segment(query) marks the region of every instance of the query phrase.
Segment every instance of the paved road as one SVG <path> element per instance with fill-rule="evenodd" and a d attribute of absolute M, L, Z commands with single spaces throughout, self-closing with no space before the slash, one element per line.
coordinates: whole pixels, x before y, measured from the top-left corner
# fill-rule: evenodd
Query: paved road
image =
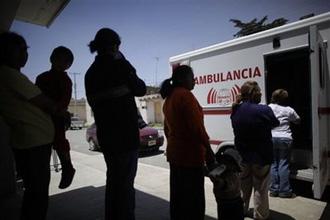
<path fill-rule="evenodd" d="M 84 129 L 80 130 L 71 130 L 67 131 L 66 135 L 71 145 L 71 149 L 78 152 L 90 155 L 98 155 L 101 153 L 97 152 L 89 151 L 88 149 L 89 147 L 87 142 L 85 138 L 86 130 L 87 129 Z M 169 166 L 167 162 L 166 163 L 166 158 L 164 154 L 166 144 L 166 140 L 165 139 L 164 146 L 160 147 L 159 151 L 149 152 L 140 153 L 139 160 L 139 162 L 146 164 L 152 165 L 165 168 L 169 168 Z M 160 130 L 160 134 L 164 134 L 162 130 Z"/>
<path fill-rule="evenodd" d="M 67 131 L 67 137 L 70 142 L 72 150 L 82 153 L 90 155 L 99 155 L 99 152 L 93 152 L 88 150 L 88 144 L 85 138 L 86 128 L 81 130 L 73 130 Z M 166 138 L 164 144 L 158 152 L 141 153 L 139 157 L 139 162 L 142 163 L 159 167 L 166 168 L 168 169 L 169 167 L 164 154 L 166 143 Z M 308 198 L 313 198 L 312 190 L 312 184 L 306 181 L 292 180 L 293 187 L 296 194 Z M 330 202 L 330 186 L 328 186 L 323 196 L 322 201 Z M 160 130 L 160 133 L 163 134 L 163 130 Z"/>

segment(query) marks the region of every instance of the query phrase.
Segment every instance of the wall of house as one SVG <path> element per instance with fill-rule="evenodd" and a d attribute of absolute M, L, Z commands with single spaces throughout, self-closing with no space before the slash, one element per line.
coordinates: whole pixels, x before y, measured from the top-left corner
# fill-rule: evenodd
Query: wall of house
<path fill-rule="evenodd" d="M 135 98 L 136 103 L 138 110 L 139 110 L 142 117 L 145 122 L 148 123 L 147 118 L 147 107 L 146 109 L 147 104 L 145 100 L 141 100 L 141 98 Z"/>
<path fill-rule="evenodd" d="M 148 123 L 163 123 L 164 118 L 162 110 L 163 103 L 164 101 L 160 96 L 159 94 L 153 94 L 151 95 L 147 95 L 143 97 L 136 98 L 136 100 L 137 106 L 144 120 Z"/>
<path fill-rule="evenodd" d="M 68 111 L 72 114 L 74 115 L 72 116 L 78 117 L 86 122 L 87 122 L 87 116 L 86 107 L 87 103 L 85 99 L 83 97 L 82 99 L 76 100 L 72 99 L 68 107 Z"/>
<path fill-rule="evenodd" d="M 88 102 L 85 106 L 86 112 L 86 124 L 87 126 L 91 125 L 94 121 L 93 110 L 92 112 L 90 105 L 89 107 Z"/>
<path fill-rule="evenodd" d="M 155 110 L 154 101 L 150 100 L 148 100 L 146 105 L 147 107 L 147 123 L 155 123 Z"/>
<path fill-rule="evenodd" d="M 155 107 L 155 121 L 156 123 L 160 123 L 163 124 L 164 119 L 164 115 L 162 110 L 163 104 L 163 100 L 157 100 L 154 105 Z"/>

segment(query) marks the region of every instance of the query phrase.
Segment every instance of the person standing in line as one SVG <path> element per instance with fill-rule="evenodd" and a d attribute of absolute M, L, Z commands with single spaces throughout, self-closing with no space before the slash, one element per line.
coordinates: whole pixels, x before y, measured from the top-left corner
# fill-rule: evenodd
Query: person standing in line
<path fill-rule="evenodd" d="M 19 70 L 26 64 L 28 56 L 27 50 L 28 48 L 25 39 L 21 36 L 12 32 L 5 32 L 0 34 L 0 113 L 10 128 L 10 144 L 13 149 L 18 172 L 22 176 L 24 187 L 24 191 L 21 212 L 21 219 L 28 220 L 45 220 L 47 215 L 50 175 L 50 164 L 51 148 L 54 137 L 54 128 L 50 114 L 62 115 L 56 108 L 55 104 L 44 95 L 39 88 L 35 85 L 24 75 Z"/>
<path fill-rule="evenodd" d="M 273 159 L 273 149 L 271 129 L 279 125 L 279 123 L 272 110 L 269 106 L 260 104 L 262 94 L 259 86 L 256 81 L 247 81 L 242 85 L 240 94 L 237 98 L 236 103 L 233 104 L 231 118 L 234 135 L 234 141 L 237 149 L 242 157 L 242 167 L 241 180 L 242 196 L 244 204 L 244 212 L 246 216 L 248 213 L 250 198 L 252 193 L 252 189 L 254 189 L 254 208 L 253 219 L 267 219 L 269 216 L 269 205 L 268 190 L 270 182 L 270 165 Z"/>
<path fill-rule="evenodd" d="M 50 57 L 50 61 L 52 65 L 50 70 L 40 74 L 36 79 L 36 84 L 42 91 L 47 97 L 54 101 L 58 109 L 61 109 L 63 112 L 68 110 L 68 107 L 71 99 L 72 93 L 72 82 L 71 80 L 65 71 L 72 65 L 74 58 L 73 54 L 70 49 L 60 46 L 54 49 Z M 71 185 L 75 172 L 71 161 L 70 152 L 70 146 L 69 141 L 65 138 L 66 127 L 67 122 L 70 118 L 70 114 L 68 111 L 66 118 L 54 116 L 52 117 L 55 128 L 55 135 L 53 147 L 56 151 L 61 163 L 62 169 L 62 173 L 60 182 L 58 187 L 62 189 L 66 188 Z"/>
<path fill-rule="evenodd" d="M 93 111 L 97 128 L 97 136 L 107 167 L 107 173 L 105 203 L 105 219 L 118 220 L 135 220 L 135 196 L 134 181 L 137 169 L 138 149 L 140 142 L 139 138 L 138 117 L 137 108 L 134 97 L 146 95 L 146 84 L 137 76 L 135 68 L 126 60 L 119 50 L 121 42 L 119 35 L 111 29 L 107 28 L 102 28 L 96 34 L 95 38 L 90 42 L 89 46 L 91 53 L 97 52 L 95 60 L 88 70 L 85 76 L 85 86 L 87 99 Z"/>
<path fill-rule="evenodd" d="M 272 129 L 272 133 L 274 149 L 274 158 L 273 162 L 271 166 L 271 182 L 270 191 L 269 195 L 272 197 L 291 198 L 295 196 L 292 190 L 289 180 L 290 172 L 289 170 L 290 152 L 292 141 L 292 133 L 290 127 L 291 122 L 296 124 L 300 123 L 300 117 L 293 108 L 287 106 L 288 98 L 288 92 L 283 89 L 277 89 L 272 93 L 271 104 L 269 104 L 280 124 L 279 126 Z"/>
<path fill-rule="evenodd" d="M 203 114 L 201 107 L 191 91 L 194 87 L 194 76 L 192 68 L 186 65 L 182 65 L 175 68 L 173 71 L 172 77 L 164 81 L 161 86 L 160 93 L 165 100 L 163 107 L 164 117 L 164 131 L 167 138 L 167 147 L 166 152 L 167 160 L 170 165 L 170 214 L 171 220 L 181 220 L 185 219 L 194 220 L 200 220 L 204 219 L 205 211 L 204 172 L 205 160 L 210 167 L 215 162 L 214 155 L 209 143 L 209 137 L 204 127 Z"/>

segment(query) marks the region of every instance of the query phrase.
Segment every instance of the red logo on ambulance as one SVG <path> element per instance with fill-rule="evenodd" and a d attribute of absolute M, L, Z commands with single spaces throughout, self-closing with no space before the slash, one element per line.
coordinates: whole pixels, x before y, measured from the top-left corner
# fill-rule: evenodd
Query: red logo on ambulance
<path fill-rule="evenodd" d="M 240 93 L 240 88 L 239 86 L 235 84 L 231 89 L 217 89 L 211 88 L 207 96 L 207 104 L 217 104 L 221 106 L 226 106 L 230 105 L 236 100 L 236 96 Z"/>

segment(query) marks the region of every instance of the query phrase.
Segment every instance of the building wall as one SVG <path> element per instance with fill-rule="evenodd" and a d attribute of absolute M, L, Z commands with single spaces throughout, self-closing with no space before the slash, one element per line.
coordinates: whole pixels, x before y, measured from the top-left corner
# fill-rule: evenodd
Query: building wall
<path fill-rule="evenodd" d="M 164 118 L 162 110 L 163 103 L 164 101 L 159 94 L 153 94 L 151 95 L 147 95 L 142 97 L 136 98 L 137 106 L 138 107 L 143 118 L 147 123 L 159 123 L 163 124 Z"/>
<path fill-rule="evenodd" d="M 85 107 L 86 111 L 86 124 L 87 126 L 91 125 L 94 121 L 94 116 L 90 106 L 89 107 L 88 103 L 86 103 L 86 109 Z"/>
<path fill-rule="evenodd" d="M 148 100 L 147 103 L 147 119 L 148 123 L 155 123 L 155 113 L 154 102 L 152 100 Z"/>
<path fill-rule="evenodd" d="M 84 98 L 76 100 L 73 99 L 72 98 L 68 107 L 68 110 L 73 116 L 78 117 L 86 122 L 87 122 L 87 118 L 89 117 L 87 114 L 90 110 L 87 109 L 88 104 Z"/>
<path fill-rule="evenodd" d="M 143 119 L 148 123 L 163 123 L 164 117 L 162 111 L 163 100 L 158 93 L 153 95 L 149 95 L 142 97 L 136 98 L 136 103 L 139 110 L 141 114 Z M 85 125 L 87 126 L 91 125 L 94 121 L 93 113 L 91 109 L 86 100 L 86 99 L 83 98 L 75 101 L 73 98 L 70 103 L 68 108 L 69 112 L 73 114 L 73 116 L 77 116 L 81 119 L 85 121 Z"/>
<path fill-rule="evenodd" d="M 147 104 L 146 101 L 142 100 L 139 99 L 141 98 L 135 98 L 137 106 L 137 108 L 138 108 L 143 119 L 146 123 L 148 123 L 147 116 L 147 106 L 146 108 Z"/>

